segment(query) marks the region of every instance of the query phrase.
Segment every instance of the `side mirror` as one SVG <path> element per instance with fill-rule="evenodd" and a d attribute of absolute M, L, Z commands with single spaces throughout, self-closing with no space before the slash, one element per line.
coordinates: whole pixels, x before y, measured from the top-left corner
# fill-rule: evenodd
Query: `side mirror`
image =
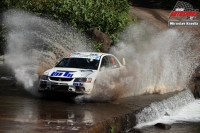
<path fill-rule="evenodd" d="M 122 60 L 122 65 L 126 66 L 126 62 L 124 57 Z"/>

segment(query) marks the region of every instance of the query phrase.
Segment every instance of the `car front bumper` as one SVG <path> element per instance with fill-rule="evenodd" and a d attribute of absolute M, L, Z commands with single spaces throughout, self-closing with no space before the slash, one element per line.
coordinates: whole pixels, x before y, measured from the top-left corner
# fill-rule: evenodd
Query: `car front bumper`
<path fill-rule="evenodd" d="M 49 80 L 40 80 L 39 83 L 40 81 L 39 85 L 40 83 L 38 90 L 41 91 L 60 91 L 70 93 L 85 94 L 89 94 L 91 91 L 93 87 L 93 84 L 92 83 L 88 83 L 74 82 L 70 81 L 72 82 L 53 82 Z"/>

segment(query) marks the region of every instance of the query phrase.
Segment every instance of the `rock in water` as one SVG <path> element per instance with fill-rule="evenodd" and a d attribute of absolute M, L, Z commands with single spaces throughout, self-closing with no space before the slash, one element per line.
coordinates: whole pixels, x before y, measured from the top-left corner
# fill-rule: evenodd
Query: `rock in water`
<path fill-rule="evenodd" d="M 166 124 L 162 123 L 158 123 L 153 126 L 155 126 L 163 129 L 168 130 L 171 128 L 171 125 Z"/>
<path fill-rule="evenodd" d="M 194 92 L 194 96 L 197 100 L 198 99 L 200 98 L 200 86 L 195 86 Z"/>

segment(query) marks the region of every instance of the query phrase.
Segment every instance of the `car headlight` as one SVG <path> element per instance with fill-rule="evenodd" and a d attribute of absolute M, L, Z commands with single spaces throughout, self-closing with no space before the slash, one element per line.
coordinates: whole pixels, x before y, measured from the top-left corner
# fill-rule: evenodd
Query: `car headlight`
<path fill-rule="evenodd" d="M 48 80 L 48 76 L 46 75 L 42 75 L 40 78 L 40 80 Z"/>
<path fill-rule="evenodd" d="M 76 82 L 80 82 L 91 83 L 92 79 L 93 78 L 77 78 L 73 81 Z"/>

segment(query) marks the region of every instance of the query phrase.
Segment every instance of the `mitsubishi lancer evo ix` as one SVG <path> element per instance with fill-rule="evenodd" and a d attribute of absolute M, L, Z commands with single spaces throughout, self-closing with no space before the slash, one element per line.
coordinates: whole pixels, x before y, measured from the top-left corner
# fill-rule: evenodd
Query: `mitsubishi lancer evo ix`
<path fill-rule="evenodd" d="M 123 59 L 123 65 L 119 62 L 115 56 L 111 54 L 101 53 L 79 52 L 76 52 L 69 54 L 68 57 L 63 58 L 59 63 L 57 63 L 55 67 L 46 71 L 41 75 L 39 83 L 39 87 L 38 90 L 41 91 L 64 91 L 70 93 L 70 92 L 78 94 L 90 94 L 94 86 L 95 81 L 99 73 L 103 72 L 107 72 L 103 70 L 106 69 L 110 69 L 111 71 L 115 71 L 117 72 L 122 69 L 124 68 L 125 63 L 125 59 Z"/>

